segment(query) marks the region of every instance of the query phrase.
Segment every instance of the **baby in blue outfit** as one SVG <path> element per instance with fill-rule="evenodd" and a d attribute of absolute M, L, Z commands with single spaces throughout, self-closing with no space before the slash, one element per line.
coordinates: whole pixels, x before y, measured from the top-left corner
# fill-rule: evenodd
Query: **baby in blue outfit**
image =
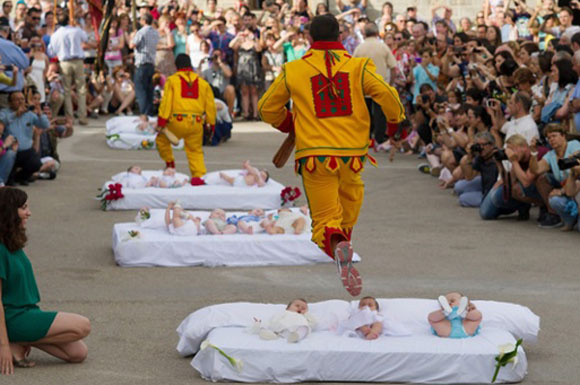
<path fill-rule="evenodd" d="M 241 233 L 250 234 L 260 233 L 265 231 L 261 223 L 264 218 L 264 210 L 259 208 L 251 210 L 248 214 L 239 216 L 233 215 L 227 218 L 227 222 L 228 224 L 236 226 Z"/>
<path fill-rule="evenodd" d="M 480 311 L 464 296 L 457 292 L 452 292 L 438 298 L 442 309 L 430 313 L 428 319 L 434 334 L 440 337 L 461 339 L 474 336 L 479 332 L 482 315 Z"/>

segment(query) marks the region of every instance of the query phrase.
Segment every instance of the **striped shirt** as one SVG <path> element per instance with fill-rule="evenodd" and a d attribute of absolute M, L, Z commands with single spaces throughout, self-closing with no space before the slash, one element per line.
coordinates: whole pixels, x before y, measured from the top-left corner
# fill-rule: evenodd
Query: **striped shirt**
<path fill-rule="evenodd" d="M 136 34 L 133 40 L 135 47 L 135 64 L 137 67 L 145 64 L 155 64 L 155 60 L 157 45 L 160 38 L 159 33 L 155 29 L 150 26 L 143 26 Z"/>

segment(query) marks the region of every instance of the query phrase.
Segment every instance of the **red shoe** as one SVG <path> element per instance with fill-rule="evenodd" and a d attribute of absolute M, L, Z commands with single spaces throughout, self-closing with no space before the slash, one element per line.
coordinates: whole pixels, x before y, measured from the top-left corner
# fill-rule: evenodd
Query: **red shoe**
<path fill-rule="evenodd" d="M 340 241 L 336 247 L 335 252 L 335 258 L 334 258 L 337 268 L 339 276 L 344 287 L 351 296 L 358 296 L 362 290 L 362 279 L 357 269 L 353 267 L 352 261 L 353 255 L 353 249 L 349 241 Z"/>

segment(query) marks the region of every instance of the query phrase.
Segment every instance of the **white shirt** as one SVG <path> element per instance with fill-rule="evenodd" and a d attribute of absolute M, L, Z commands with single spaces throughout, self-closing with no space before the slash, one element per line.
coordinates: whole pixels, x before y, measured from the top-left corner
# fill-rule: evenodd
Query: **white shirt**
<path fill-rule="evenodd" d="M 80 28 L 67 25 L 56 30 L 56 32 L 52 35 L 48 49 L 48 55 L 51 57 L 57 56 L 59 61 L 64 61 L 76 59 L 84 59 L 85 54 L 81 44 L 88 41 L 88 37 L 84 30 Z"/>
<path fill-rule="evenodd" d="M 500 130 L 505 136 L 505 140 L 514 135 L 517 134 L 524 136 L 529 145 L 533 137 L 539 137 L 539 132 L 536 124 L 530 114 L 528 114 L 518 119 L 513 118 L 502 126 Z"/>

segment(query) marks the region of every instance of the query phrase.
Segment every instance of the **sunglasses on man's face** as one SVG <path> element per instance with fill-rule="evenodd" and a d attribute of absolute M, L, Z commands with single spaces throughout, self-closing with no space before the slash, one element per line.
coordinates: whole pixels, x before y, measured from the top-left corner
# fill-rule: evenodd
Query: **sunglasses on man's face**
<path fill-rule="evenodd" d="M 41 18 L 39 17 L 32 17 L 32 20 L 41 20 Z"/>

